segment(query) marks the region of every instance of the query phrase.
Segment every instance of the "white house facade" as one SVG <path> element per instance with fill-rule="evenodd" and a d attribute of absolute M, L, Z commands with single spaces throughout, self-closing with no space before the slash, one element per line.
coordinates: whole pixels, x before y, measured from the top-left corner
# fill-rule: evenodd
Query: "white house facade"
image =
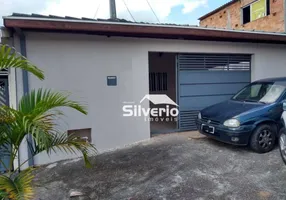
<path fill-rule="evenodd" d="M 197 112 L 204 107 L 229 98 L 240 89 L 249 82 L 264 78 L 286 76 L 286 34 L 219 30 L 192 27 L 161 25 L 133 24 L 118 22 L 111 22 L 80 19 L 79 20 L 59 19 L 48 17 L 38 17 L 26 15 L 14 15 L 4 18 L 4 24 L 6 28 L 10 32 L 9 41 L 19 52 L 24 53 L 31 62 L 43 70 L 46 77 L 44 81 L 39 80 L 30 74 L 26 77 L 29 90 L 37 88 L 50 88 L 55 90 L 71 92 L 73 99 L 81 102 L 89 107 L 87 117 L 72 110 L 64 110 L 66 115 L 63 122 L 60 126 L 64 131 L 83 130 L 90 132 L 90 140 L 100 152 L 147 140 L 152 136 L 152 129 L 159 131 L 162 126 L 162 132 L 195 130 L 194 122 Z M 166 94 L 179 105 L 180 112 L 178 121 L 160 126 L 146 120 L 144 116 L 129 117 L 123 116 L 123 107 L 128 101 L 146 108 L 152 107 L 147 100 L 139 104 L 145 94 Z M 21 70 L 11 70 L 8 75 L 10 104 L 16 106 L 17 102 L 24 92 L 25 78 Z M 45 164 L 72 157 L 59 153 L 48 157 L 45 153 L 34 158 L 34 165 Z M 27 147 L 23 144 L 19 159 L 24 160 L 28 157 Z M 130 29 L 134 28 L 131 34 Z"/>

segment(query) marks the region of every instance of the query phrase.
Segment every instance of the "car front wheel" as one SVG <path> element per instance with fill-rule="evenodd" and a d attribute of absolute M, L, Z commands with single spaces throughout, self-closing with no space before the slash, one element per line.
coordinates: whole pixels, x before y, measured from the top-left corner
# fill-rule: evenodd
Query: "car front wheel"
<path fill-rule="evenodd" d="M 284 127 L 282 130 L 281 128 L 279 139 L 279 147 L 282 159 L 285 164 L 286 164 L 286 133 Z"/>
<path fill-rule="evenodd" d="M 252 135 L 250 142 L 250 146 L 255 152 L 260 153 L 265 153 L 270 151 L 274 148 L 275 144 L 276 133 L 274 128 L 270 125 L 266 124 L 263 124 L 257 127 Z"/>

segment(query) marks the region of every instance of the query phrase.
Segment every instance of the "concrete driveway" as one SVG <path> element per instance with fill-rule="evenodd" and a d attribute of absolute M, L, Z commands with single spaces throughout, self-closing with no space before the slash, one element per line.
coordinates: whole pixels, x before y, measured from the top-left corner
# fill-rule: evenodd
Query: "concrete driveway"
<path fill-rule="evenodd" d="M 211 140 L 193 133 L 182 133 L 160 136 L 156 137 L 147 142 L 128 148 L 100 155 L 92 159 L 94 166 L 93 170 L 84 168 L 81 160 L 64 162 L 40 168 L 36 178 L 38 187 L 36 187 L 37 199 L 43 199 L 57 200 L 69 199 L 69 194 L 71 190 L 81 191 L 84 195 L 79 199 L 84 199 L 117 200 L 121 199 L 136 200 L 179 200 L 183 199 L 198 200 L 222 200 L 226 199 L 233 200 L 249 200 L 286 199 L 286 168 L 281 161 L 279 153 L 277 149 L 267 154 L 257 154 L 252 152 L 246 148 L 236 147 Z"/>

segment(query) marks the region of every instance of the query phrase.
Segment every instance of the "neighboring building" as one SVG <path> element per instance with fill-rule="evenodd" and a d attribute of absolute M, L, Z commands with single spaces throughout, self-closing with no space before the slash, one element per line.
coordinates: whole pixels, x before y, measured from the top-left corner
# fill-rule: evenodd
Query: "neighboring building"
<path fill-rule="evenodd" d="M 154 130 L 154 126 L 161 127 L 161 132 L 196 130 L 195 120 L 199 111 L 207 106 L 226 100 L 251 81 L 263 78 L 272 77 L 286 76 L 286 35 L 281 33 L 266 33 L 249 31 L 227 30 L 219 30 L 194 26 L 190 26 L 132 23 L 122 21 L 64 18 L 50 16 L 16 14 L 4 18 L 4 26 L 11 32 L 10 36 L 6 35 L 15 48 L 45 72 L 46 79 L 41 81 L 29 74 L 27 81 L 30 89 L 42 87 L 71 92 L 74 100 L 79 100 L 88 104 L 88 115 L 84 116 L 73 111 L 66 111 L 66 124 L 62 124 L 62 130 L 75 130 L 82 134 L 87 134 L 100 152 L 149 139 Z M 179 107 L 179 122 L 152 124 L 142 116 L 134 117 L 123 117 L 123 102 L 134 102 L 147 109 L 151 107 L 145 95 L 155 93 L 167 94 Z M 20 69 L 9 71 L 9 84 L 10 104 L 14 106 L 23 94 L 23 75 Z M 43 164 L 69 158 L 59 153 L 49 157 L 43 153 L 34 159 L 35 164 Z M 24 145 L 19 159 L 26 160 L 27 150 Z"/>
<path fill-rule="evenodd" d="M 200 22 L 200 26 L 207 27 L 211 27 L 231 29 L 237 29 L 252 30 L 274 32 L 285 32 L 286 23 L 285 19 L 286 11 L 285 4 L 285 0 L 233 0 L 226 4 L 225 4 L 211 12 L 199 18 Z"/>

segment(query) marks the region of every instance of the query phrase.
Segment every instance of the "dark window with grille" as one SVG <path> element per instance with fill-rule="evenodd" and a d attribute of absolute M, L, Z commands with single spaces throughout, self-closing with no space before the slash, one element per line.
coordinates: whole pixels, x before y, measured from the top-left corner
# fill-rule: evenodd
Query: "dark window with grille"
<path fill-rule="evenodd" d="M 150 73 L 149 74 L 149 90 L 152 92 L 167 91 L 168 89 L 167 77 L 167 73 L 161 72 L 152 72 Z"/>
<path fill-rule="evenodd" d="M 0 76 L 0 106 L 5 105 L 9 105 L 9 99 L 8 95 L 9 97 L 8 84 L 8 77 L 6 76 Z"/>

